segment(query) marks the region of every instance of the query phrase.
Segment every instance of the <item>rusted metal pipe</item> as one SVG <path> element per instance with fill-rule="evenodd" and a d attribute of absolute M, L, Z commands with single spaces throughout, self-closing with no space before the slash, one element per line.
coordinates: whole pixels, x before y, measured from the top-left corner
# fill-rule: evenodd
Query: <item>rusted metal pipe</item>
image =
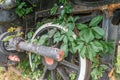
<path fill-rule="evenodd" d="M 31 43 L 26 43 L 28 42 L 23 41 L 18 37 L 16 38 L 11 39 L 9 45 L 12 47 L 16 48 L 16 50 L 22 50 L 29 51 L 36 54 L 47 57 L 51 58 L 57 61 L 62 61 L 64 57 L 64 52 L 61 50 L 57 48 L 55 48 L 44 46 L 39 45 Z"/>

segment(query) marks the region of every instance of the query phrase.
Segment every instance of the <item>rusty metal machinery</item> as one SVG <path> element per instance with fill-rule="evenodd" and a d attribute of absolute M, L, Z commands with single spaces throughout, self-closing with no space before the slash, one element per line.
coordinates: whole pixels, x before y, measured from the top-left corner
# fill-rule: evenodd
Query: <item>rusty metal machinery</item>
<path fill-rule="evenodd" d="M 28 43 L 22 38 L 18 36 L 13 37 L 13 38 L 8 41 L 4 42 L 3 40 L 6 36 L 10 36 L 16 34 L 7 32 L 3 33 L 5 31 L 1 31 L 3 32 L 0 32 L 0 65 L 7 66 L 8 62 L 7 56 L 11 54 L 17 54 L 16 50 L 17 51 L 29 51 L 42 56 L 43 57 L 42 64 L 42 68 L 43 72 L 41 80 L 46 79 L 47 72 L 51 72 L 50 73 L 52 76 L 53 80 L 57 80 L 55 76 L 57 76 L 56 73 L 59 73 L 62 78 L 61 80 L 69 80 L 67 74 L 71 73 L 73 71 L 77 74 L 77 79 L 80 80 L 90 80 L 88 75 L 90 74 L 90 62 L 80 57 L 78 58 L 75 57 L 79 55 L 73 56 L 69 55 L 68 58 L 64 58 L 64 52 L 61 50 L 60 49 L 51 47 L 52 45 L 50 47 L 46 46 L 43 46 L 32 43 Z M 105 38 L 103 38 L 107 41 L 110 40 L 114 40 L 115 45 L 113 46 L 116 48 L 118 40 L 120 40 L 120 36 L 119 38 L 120 32 L 120 16 L 120 0 L 71 0 L 72 8 L 72 12 L 73 16 L 80 16 L 80 18 L 78 21 L 78 22 L 85 23 L 89 22 L 94 16 L 99 15 L 97 14 L 103 15 L 103 20 L 101 24 L 105 32 Z M 46 0 L 21 0 L 24 1 L 30 1 L 36 4 L 39 8 L 36 10 L 35 11 L 35 21 L 36 21 L 40 18 L 44 19 L 46 17 L 51 17 L 50 13 L 50 9 L 53 5 L 53 4 L 57 2 L 59 0 L 51 0 L 53 1 Z M 1 14 L 0 15 L 0 24 L 4 24 L 9 23 L 15 20 L 16 19 L 16 15 L 14 12 L 14 10 L 7 10 L 16 6 L 14 5 L 11 7 L 6 6 L 6 5 L 5 1 L 4 4 L 0 5 L 1 9 L 0 10 Z M 49 24 L 44 25 L 44 27 L 38 29 L 33 37 L 33 39 L 37 37 L 35 36 L 40 36 L 46 33 L 42 33 L 42 31 L 49 31 L 49 29 L 53 28 L 57 28 L 58 31 L 63 29 L 56 25 L 51 24 L 47 23 Z M 115 54 L 108 56 L 101 60 L 111 65 L 113 64 L 109 61 L 113 61 L 113 57 Z M 59 15 L 62 8 L 60 6 L 63 6 L 61 5 L 60 4 L 58 11 L 53 17 Z M 101 80 L 109 80 L 106 74 L 105 75 Z M 71 58 L 75 59 L 77 62 L 72 61 L 70 60 Z M 47 6 L 43 6 L 46 4 L 47 3 Z M 14 3 L 15 2 L 11 3 L 10 4 L 10 5 Z M 50 2 L 49 4 L 48 1 Z"/>
<path fill-rule="evenodd" d="M 83 14 L 88 13 L 90 13 L 96 11 L 108 11 L 107 15 L 109 16 L 112 15 L 110 14 L 114 12 L 112 11 L 116 11 L 115 10 L 120 8 L 120 1 L 118 0 L 113 0 L 115 1 L 111 0 L 110 1 L 106 0 L 99 0 L 91 1 L 89 0 L 86 2 L 83 0 L 84 1 L 80 0 L 73 0 L 71 1 L 73 5 L 72 7 L 73 11 L 72 9 L 72 14 L 78 14 L 85 13 Z M 45 17 L 50 16 L 50 8 L 46 8 L 48 9 L 40 10 L 35 12 L 35 20 L 37 20 L 37 18 Z M 60 14 L 60 10 L 63 8 L 59 7 L 58 11 L 56 15 L 59 15 Z M 75 3 L 80 3 L 78 4 L 73 4 Z M 63 5 L 59 5 L 61 6 Z"/>
<path fill-rule="evenodd" d="M 50 46 L 45 46 L 34 44 L 33 42 L 31 43 L 26 42 L 25 40 L 18 36 L 15 36 L 7 41 L 3 41 L 5 37 L 10 36 L 16 34 L 14 33 L 6 32 L 0 35 L 0 48 L 2 52 L 2 54 L 9 55 L 12 53 L 13 54 L 15 54 L 11 51 L 24 51 L 22 50 L 27 51 L 29 51 L 38 55 L 42 56 L 43 58 L 42 57 L 42 62 L 41 66 L 45 66 L 44 67 L 40 67 L 43 72 L 41 77 L 39 78 L 42 80 L 46 79 L 48 78 L 44 76 L 51 75 L 52 75 L 52 79 L 55 80 L 59 79 L 57 77 L 61 76 L 61 79 L 65 80 L 69 80 L 69 75 L 67 75 L 73 72 L 76 74 L 76 80 L 82 79 L 83 80 L 89 80 L 89 76 L 88 75 L 90 72 L 90 68 L 89 68 L 91 63 L 87 60 L 82 58 L 83 57 L 78 57 L 78 54 L 77 54 L 73 56 L 70 52 L 69 55 L 67 58 L 64 58 L 64 52 L 58 48 L 57 49 L 57 45 L 55 49 L 53 46 L 54 45 L 50 43 Z M 54 24 L 50 23 L 48 23 L 42 26 L 37 30 L 33 36 L 32 40 L 33 40 L 37 37 L 43 35 L 47 33 L 48 30 L 48 32 L 52 29 L 57 29 L 58 31 L 61 30 L 67 31 L 67 30 L 59 25 Z M 46 73 L 49 72 L 50 72 L 50 74 Z M 50 40 L 49 38 L 48 40 L 52 41 Z M 45 31 L 46 33 L 44 33 Z M 58 74 L 60 75 L 57 75 Z"/>
<path fill-rule="evenodd" d="M 119 37 L 120 31 L 119 33 L 120 27 L 120 19 L 119 15 L 120 7 L 120 0 L 94 0 L 90 1 L 92 0 L 72 0 L 73 4 L 72 11 L 73 16 L 80 16 L 80 20 L 79 18 L 78 22 L 85 23 L 89 22 L 94 16 L 99 15 L 97 14 L 103 15 L 103 20 L 101 24 L 103 29 L 104 29 L 105 34 L 105 38 L 103 38 L 107 41 L 110 40 L 114 40 L 114 54 L 106 56 L 107 57 L 100 59 L 104 62 L 111 67 L 110 65 L 114 64 L 112 63 L 115 55 L 117 43 L 120 38 Z M 50 9 L 46 9 L 44 10 L 36 11 L 35 14 L 35 20 L 37 21 L 38 18 L 50 17 L 51 16 L 50 13 Z M 103 77 L 99 80 L 109 80 L 109 77 L 108 79 L 107 75 L 109 71 L 109 70 L 105 72 Z M 59 9 L 57 13 L 56 15 L 55 13 L 55 16 L 59 15 L 62 8 L 60 6 Z M 91 80 L 89 79 L 79 79 L 82 80 Z M 77 3 L 74 1 L 78 1 Z"/>
<path fill-rule="evenodd" d="M 29 43 L 28 43 L 25 41 L 20 37 L 15 37 L 10 40 L 11 41 L 6 42 L 2 41 L 5 37 L 12 35 L 14 34 L 7 32 L 6 32 L 2 34 L 1 33 L 0 38 L 1 40 L 0 39 L 0 44 L 1 46 L 0 47 L 1 51 L 7 55 L 8 54 L 14 53 L 11 51 L 15 50 L 13 51 L 17 50 L 15 51 L 19 50 L 23 50 L 32 52 L 42 56 L 44 56 L 52 58 L 57 61 L 62 61 L 64 57 L 64 52 L 62 50 L 55 48 L 43 46 L 33 44 Z"/>
<path fill-rule="evenodd" d="M 43 65 L 40 66 L 44 66 L 39 70 L 44 70 L 41 77 L 40 78 L 41 80 L 48 79 L 46 76 L 48 76 L 53 75 L 51 76 L 52 80 L 70 80 L 69 76 L 71 72 L 72 73 L 75 73 L 76 78 L 74 79 L 77 80 L 89 80 L 90 68 L 89 68 L 91 64 L 88 60 L 81 57 L 77 54 L 75 55 L 71 55 L 73 54 L 69 52 L 68 57 L 65 57 L 64 60 L 60 61 L 62 62 L 57 62 L 47 57 L 44 57 L 43 60 Z M 34 39 L 38 38 L 36 37 L 41 37 L 41 36 L 49 33 L 49 31 L 56 29 L 58 31 L 62 30 L 66 32 L 68 30 L 62 26 L 57 24 L 47 23 L 43 25 L 37 29 L 31 40 L 33 44 Z M 57 43 L 55 44 L 52 39 L 54 38 L 49 38 L 46 40 L 50 40 L 48 41 L 50 42 L 48 46 L 54 47 L 58 47 L 59 49 L 59 47 L 61 44 L 62 43 Z M 32 58 L 30 63 L 31 65 L 32 68 Z M 72 36 L 76 36 L 75 34 Z M 48 73 L 49 72 L 51 73 Z M 60 75 L 57 75 L 58 74 Z M 60 77 L 62 78 L 59 78 Z"/>

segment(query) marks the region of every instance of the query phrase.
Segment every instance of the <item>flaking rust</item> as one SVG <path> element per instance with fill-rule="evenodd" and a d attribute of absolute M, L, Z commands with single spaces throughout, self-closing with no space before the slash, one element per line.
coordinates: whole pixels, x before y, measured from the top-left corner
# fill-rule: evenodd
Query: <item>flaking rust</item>
<path fill-rule="evenodd" d="M 117 3 L 113 4 L 104 5 L 98 6 L 100 5 L 96 6 L 90 6 L 82 5 L 78 5 L 73 7 L 73 13 L 76 13 L 74 14 L 79 13 L 85 13 L 94 11 L 98 11 L 101 10 L 99 11 L 108 10 L 109 12 L 113 12 L 115 10 L 120 8 L 120 3 Z"/>

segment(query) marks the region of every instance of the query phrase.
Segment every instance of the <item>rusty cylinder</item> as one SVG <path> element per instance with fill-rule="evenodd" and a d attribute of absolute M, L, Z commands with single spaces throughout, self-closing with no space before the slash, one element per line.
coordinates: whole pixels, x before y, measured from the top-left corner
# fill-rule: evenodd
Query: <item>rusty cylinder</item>
<path fill-rule="evenodd" d="M 17 43 L 17 47 L 22 50 L 29 51 L 36 54 L 47 57 L 51 58 L 58 61 L 62 61 L 64 57 L 64 52 L 61 50 L 57 48 L 48 47 L 46 46 L 42 46 L 31 43 L 29 43 L 21 41 L 18 45 Z"/>

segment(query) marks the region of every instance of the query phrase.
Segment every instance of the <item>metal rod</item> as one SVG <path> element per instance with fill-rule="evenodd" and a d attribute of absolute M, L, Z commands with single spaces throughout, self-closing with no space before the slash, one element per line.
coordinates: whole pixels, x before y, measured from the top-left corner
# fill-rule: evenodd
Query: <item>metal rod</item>
<path fill-rule="evenodd" d="M 55 59 L 55 60 L 60 61 L 62 60 L 64 56 L 62 55 L 64 54 L 62 50 L 55 48 L 43 46 L 33 44 L 25 42 L 20 42 L 18 45 L 19 49 L 20 49 L 32 52 L 36 54 L 44 56 Z"/>
<path fill-rule="evenodd" d="M 11 41 L 9 43 L 10 46 L 16 48 L 16 50 L 22 50 L 29 51 L 36 54 L 47 57 L 51 58 L 58 61 L 62 61 L 64 57 L 64 52 L 61 50 L 57 48 L 55 48 L 44 46 L 39 45 L 31 43 L 28 43 L 24 41 L 22 41 L 20 37 L 18 37 L 11 39 Z"/>

